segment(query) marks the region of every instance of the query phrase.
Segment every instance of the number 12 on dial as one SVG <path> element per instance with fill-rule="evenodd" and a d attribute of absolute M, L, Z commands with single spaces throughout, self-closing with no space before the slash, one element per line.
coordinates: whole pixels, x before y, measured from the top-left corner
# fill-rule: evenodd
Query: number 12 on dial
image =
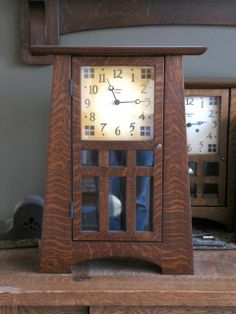
<path fill-rule="evenodd" d="M 123 140 L 127 141 L 134 140 L 140 141 L 153 139 L 154 117 L 154 66 L 80 66 L 81 88 L 81 140 L 104 140 L 106 141 Z"/>

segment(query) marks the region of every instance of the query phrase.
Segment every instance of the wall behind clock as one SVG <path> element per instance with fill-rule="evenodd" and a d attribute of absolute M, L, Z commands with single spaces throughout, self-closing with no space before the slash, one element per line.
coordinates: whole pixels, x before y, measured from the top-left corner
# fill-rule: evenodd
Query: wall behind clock
<path fill-rule="evenodd" d="M 19 17 L 20 1 L 12 0 L 0 0 L 0 36 L 1 40 L 0 51 L 0 160 L 0 222 L 12 216 L 15 204 L 27 194 L 31 193 L 43 195 L 46 164 L 47 144 L 52 66 L 32 66 L 23 64 L 20 58 L 19 25 Z M 206 27 L 182 26 L 175 27 L 143 27 L 139 28 L 104 30 L 69 34 L 62 37 L 61 44 L 74 45 L 161 45 L 204 45 L 208 47 L 208 51 L 204 56 L 184 57 L 185 73 L 185 78 L 231 78 L 236 80 L 236 28 L 224 27 Z"/>

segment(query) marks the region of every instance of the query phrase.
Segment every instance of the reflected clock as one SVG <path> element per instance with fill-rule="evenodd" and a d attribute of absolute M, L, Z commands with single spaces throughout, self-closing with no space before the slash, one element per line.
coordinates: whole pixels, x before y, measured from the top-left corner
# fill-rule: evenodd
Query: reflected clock
<path fill-rule="evenodd" d="M 193 216 L 195 217 L 211 219 L 224 222 L 224 215 L 217 210 L 216 206 L 226 206 L 226 178 L 227 156 L 228 104 L 229 94 L 228 90 L 220 89 L 188 89 L 186 92 L 185 102 L 186 116 L 187 142 L 187 149 L 189 157 L 190 190 Z"/>

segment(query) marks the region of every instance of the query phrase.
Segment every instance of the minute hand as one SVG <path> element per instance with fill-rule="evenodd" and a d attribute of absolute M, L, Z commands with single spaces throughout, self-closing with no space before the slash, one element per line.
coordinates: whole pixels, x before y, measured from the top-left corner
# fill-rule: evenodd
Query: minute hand
<path fill-rule="evenodd" d="M 208 122 L 204 121 L 199 121 L 196 123 L 190 123 L 192 122 L 187 123 L 187 127 L 190 127 L 194 125 L 201 125 Z"/>
<path fill-rule="evenodd" d="M 147 102 L 147 100 L 143 100 L 138 99 L 131 101 L 120 101 L 120 103 L 131 103 L 140 104 L 142 102 Z"/>

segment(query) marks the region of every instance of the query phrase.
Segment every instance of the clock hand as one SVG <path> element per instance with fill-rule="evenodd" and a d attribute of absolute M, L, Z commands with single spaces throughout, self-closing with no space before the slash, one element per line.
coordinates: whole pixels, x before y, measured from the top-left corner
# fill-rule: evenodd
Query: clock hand
<path fill-rule="evenodd" d="M 115 101 L 115 105 L 119 105 L 120 103 L 120 102 L 116 97 L 115 93 L 114 92 L 115 88 L 111 85 L 108 79 L 107 80 L 107 81 L 109 85 L 108 90 L 111 91 L 114 97 Z"/>
<path fill-rule="evenodd" d="M 200 125 L 201 125 L 208 122 L 204 121 L 200 121 L 195 124 Z"/>
<path fill-rule="evenodd" d="M 118 103 L 132 103 L 139 104 L 143 102 L 149 102 L 149 99 L 145 100 L 135 99 L 137 100 L 129 101 L 121 101 Z"/>
<path fill-rule="evenodd" d="M 208 123 L 205 121 L 200 121 L 196 123 L 190 123 L 190 122 L 185 125 L 188 127 L 190 127 L 194 125 L 202 125 L 204 123 Z"/>

